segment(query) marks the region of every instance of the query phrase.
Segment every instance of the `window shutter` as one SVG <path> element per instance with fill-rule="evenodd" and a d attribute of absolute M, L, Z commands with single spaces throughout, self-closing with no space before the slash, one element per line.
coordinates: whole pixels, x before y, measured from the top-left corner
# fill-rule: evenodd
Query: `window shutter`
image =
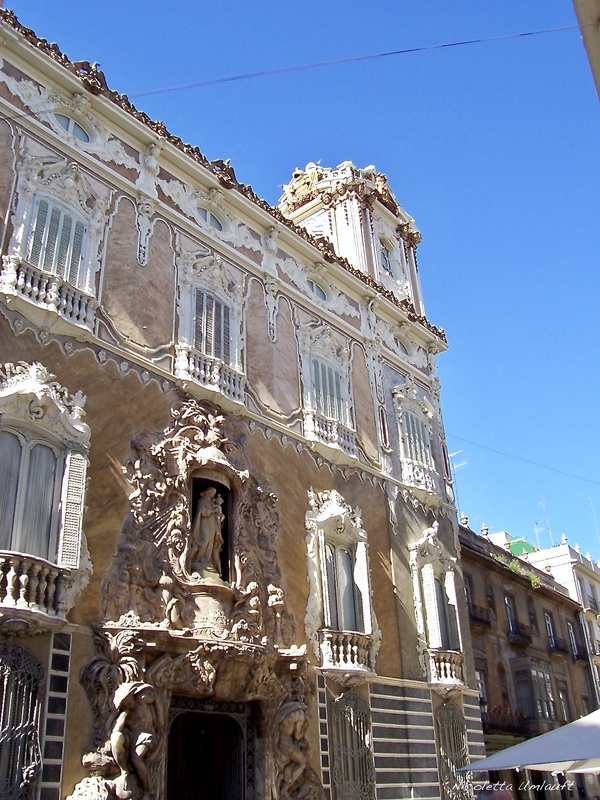
<path fill-rule="evenodd" d="M 213 296 L 209 294 L 205 294 L 205 331 L 204 354 L 210 356 L 214 356 L 214 348 L 215 347 L 214 336 L 215 301 Z"/>
<path fill-rule="evenodd" d="M 44 271 L 52 273 L 54 270 L 55 256 L 60 228 L 61 214 L 59 210 L 55 207 L 50 207 L 50 217 L 47 226 L 47 231 L 42 263 L 41 266 Z"/>
<path fill-rule="evenodd" d="M 204 321 L 204 294 L 200 289 L 196 289 L 195 294 L 195 308 L 194 331 L 194 348 L 202 352 L 204 349 L 204 335 L 203 331 Z"/>
<path fill-rule="evenodd" d="M 68 270 L 65 271 L 65 278 L 70 283 L 76 285 L 79 277 L 79 268 L 83 250 L 83 245 L 85 230 L 84 224 L 80 221 L 76 221 L 74 230 L 70 261 L 68 266 Z"/>
<path fill-rule="evenodd" d="M 62 529 L 59 547 L 58 565 L 76 569 L 79 565 L 81 541 L 82 521 L 84 506 L 84 496 L 87 461 L 81 453 L 71 452 L 67 458 L 66 473 L 66 483 L 63 498 L 63 510 Z"/>
<path fill-rule="evenodd" d="M 37 213 L 30 245 L 29 262 L 35 266 L 39 266 L 42 251 L 44 235 L 49 206 L 47 201 L 42 199 L 38 204 Z"/>
<path fill-rule="evenodd" d="M 231 363 L 230 344 L 230 310 L 228 306 L 222 305 L 222 356 L 222 360 L 229 365 Z"/>
<path fill-rule="evenodd" d="M 68 215 L 62 212 L 62 224 L 60 227 L 60 233 L 58 239 L 58 244 L 55 265 L 55 270 L 56 274 L 65 279 L 68 273 L 67 266 L 71 241 L 71 236 L 73 225 L 73 219 Z"/>

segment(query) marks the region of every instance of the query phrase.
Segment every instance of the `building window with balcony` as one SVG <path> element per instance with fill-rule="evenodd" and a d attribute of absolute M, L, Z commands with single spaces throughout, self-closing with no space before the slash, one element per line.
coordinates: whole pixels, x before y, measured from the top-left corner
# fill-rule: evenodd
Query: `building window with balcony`
<path fill-rule="evenodd" d="M 549 645 L 551 650 L 555 649 L 556 639 L 554 629 L 554 623 L 551 614 L 545 612 L 544 617 L 545 625 L 548 638 Z"/>
<path fill-rule="evenodd" d="M 322 324 L 306 323 L 297 329 L 299 347 L 300 369 L 303 391 L 304 423 L 304 434 L 307 439 L 315 441 L 328 448 L 339 450 L 352 457 L 356 456 L 357 450 L 356 436 L 353 425 L 350 382 L 350 356 L 346 341 L 341 339 L 330 327 Z"/>
<path fill-rule="evenodd" d="M 464 680 L 463 670 L 464 662 L 458 618 L 457 585 L 458 569 L 456 560 L 448 551 L 437 535 L 439 525 L 435 523 L 418 542 L 410 546 L 410 565 L 414 591 L 420 654 L 428 680 L 433 684 L 462 684 Z"/>
<path fill-rule="evenodd" d="M 178 310 L 179 324 L 175 375 L 185 382 L 190 391 L 197 385 L 236 402 L 245 402 L 245 379 L 242 363 L 244 342 L 243 331 L 243 287 L 234 282 L 226 265 L 220 257 L 202 252 L 180 252 L 177 261 L 179 273 Z"/>
<path fill-rule="evenodd" d="M 84 398 L 79 394 L 71 397 L 40 364 L 5 364 L 0 373 L 0 553 L 1 569 L 6 577 L 0 590 L 0 606 L 12 607 L 15 614 L 24 612 L 26 621 L 41 616 L 38 622 L 61 622 L 78 592 L 83 586 L 89 566 L 86 553 L 83 549 L 82 523 L 89 428 L 82 422 Z"/>
<path fill-rule="evenodd" d="M 0 274 L 0 293 L 27 318 L 69 332 L 73 324 L 93 330 L 96 301 L 96 276 L 100 269 L 100 245 L 105 226 L 108 198 L 107 189 L 101 197 L 77 164 L 57 161 L 56 157 L 37 157 L 28 155 L 19 166 L 13 220 L 13 233 Z"/>
<path fill-rule="evenodd" d="M 376 792 L 376 777 L 374 764 L 369 705 L 357 694 L 349 690 L 336 698 L 330 705 L 332 742 L 332 797 L 336 800 L 350 800 L 350 798 L 361 798 L 361 800 L 375 800 Z"/>
<path fill-rule="evenodd" d="M 407 376 L 403 384 L 392 389 L 400 436 L 400 449 L 402 482 L 418 489 L 423 489 L 429 492 L 440 492 L 438 475 L 433 454 L 432 444 L 433 424 L 435 417 L 434 408 L 425 393 L 412 378 Z"/>
<path fill-rule="evenodd" d="M 372 611 L 366 534 L 357 509 L 352 509 L 336 491 L 309 492 L 309 510 L 306 514 L 308 569 L 310 592 L 305 622 L 307 634 L 323 669 L 369 673 L 373 671 L 379 638 L 376 622 Z"/>

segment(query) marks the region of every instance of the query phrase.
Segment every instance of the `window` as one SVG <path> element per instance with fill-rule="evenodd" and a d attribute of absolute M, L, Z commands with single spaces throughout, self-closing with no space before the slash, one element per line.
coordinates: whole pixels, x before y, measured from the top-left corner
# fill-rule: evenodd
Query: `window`
<path fill-rule="evenodd" d="M 331 710 L 332 718 L 333 748 L 332 778 L 333 796 L 336 800 L 351 800 L 356 797 L 365 800 L 375 800 L 375 776 L 370 719 L 370 710 L 366 702 L 354 692 L 350 691 L 344 693 L 333 701 Z"/>
<path fill-rule="evenodd" d="M 174 371 L 177 378 L 185 381 L 189 390 L 201 387 L 237 403 L 245 403 L 245 376 L 243 370 L 244 330 L 243 319 L 244 309 L 243 286 L 234 281 L 224 260 L 215 254 L 208 254 L 204 251 L 182 251 L 177 258 L 179 288 L 177 306 L 178 325 L 175 367 Z"/>
<path fill-rule="evenodd" d="M 514 683 L 517 706 L 517 710 L 523 712 L 530 718 L 534 718 L 534 700 L 532 687 L 531 674 L 527 668 L 515 670 L 514 675 Z"/>
<path fill-rule="evenodd" d="M 195 289 L 194 341 L 194 347 L 205 355 L 218 359 L 226 363 L 230 363 L 230 308 L 212 294 L 201 289 Z"/>
<path fill-rule="evenodd" d="M 0 485 L 2 489 L 0 496 L 0 549 L 36 555 L 54 562 L 56 558 L 56 518 L 60 499 L 62 451 L 48 442 L 15 430 L 5 429 L 0 432 Z"/>
<path fill-rule="evenodd" d="M 81 420 L 84 398 L 79 394 L 71 397 L 40 364 L 5 364 L 0 373 L 0 416 L 2 423 L 0 434 L 0 546 L 2 562 L 16 578 L 0 583 L 0 604 L 45 612 L 48 616 L 64 619 L 67 608 L 83 585 L 82 528 L 82 522 L 89 429 Z M 74 590 L 66 599 L 63 570 L 68 568 L 74 580 Z M 21 585 L 17 576 L 28 572 L 35 578 Z"/>
<path fill-rule="evenodd" d="M 550 674 L 547 668 L 542 666 L 532 668 L 532 676 L 536 709 L 538 718 L 555 720 L 557 717 L 551 678 Z"/>
<path fill-rule="evenodd" d="M 566 688 L 559 688 L 558 693 L 559 702 L 563 721 L 569 722 L 571 718 L 569 702 L 568 697 L 568 693 Z"/>
<path fill-rule="evenodd" d="M 197 212 L 199 217 L 211 227 L 219 231 L 223 231 L 223 225 L 216 215 L 207 209 L 201 206 L 197 206 Z"/>
<path fill-rule="evenodd" d="M 511 595 L 506 595 L 504 599 L 505 599 L 505 605 L 507 617 L 508 627 L 509 633 L 514 633 L 517 629 L 517 624 L 515 611 L 514 604 L 514 599 Z"/>
<path fill-rule="evenodd" d="M 458 619 L 455 561 L 437 536 L 438 522 L 425 531 L 422 538 L 410 546 L 410 563 L 417 616 L 417 626 L 420 639 L 429 650 L 453 651 L 457 652 L 461 651 L 461 640 Z"/>
<path fill-rule="evenodd" d="M 315 411 L 319 414 L 330 419 L 336 420 L 346 424 L 345 405 L 342 394 L 342 380 L 340 371 L 322 359 L 314 357 L 312 361 L 312 376 L 313 396 Z"/>
<path fill-rule="evenodd" d="M 318 283 L 311 279 L 307 279 L 307 283 L 310 290 L 318 299 L 323 300 L 327 300 L 327 294 L 323 288 Z"/>
<path fill-rule="evenodd" d="M 553 648 L 555 647 L 556 641 L 554 629 L 554 625 L 552 617 L 549 613 L 544 613 L 544 617 L 547 634 L 550 647 Z"/>
<path fill-rule="evenodd" d="M 9 640 L 0 644 L 0 797 L 5 798 L 33 798 L 41 773 L 42 765 L 39 735 L 40 709 L 40 697 L 43 690 L 44 670 L 41 663 L 22 647 Z"/>
<path fill-rule="evenodd" d="M 431 454 L 428 427 L 427 423 L 416 413 L 410 410 L 406 410 L 402 414 L 404 435 L 405 456 L 415 462 L 431 468 L 433 465 Z"/>
<path fill-rule="evenodd" d="M 476 682 L 477 689 L 478 691 L 480 708 L 485 711 L 487 707 L 487 696 L 485 678 L 485 673 L 481 670 L 475 670 Z"/>
<path fill-rule="evenodd" d="M 573 624 L 571 622 L 567 622 L 567 626 L 568 632 L 573 658 L 577 660 L 579 653 L 579 649 L 578 647 Z"/>
<path fill-rule="evenodd" d="M 309 599 L 305 620 L 306 631 L 323 668 L 342 668 L 352 671 L 372 671 L 377 647 L 376 622 L 371 608 L 369 574 L 366 534 L 357 509 L 352 509 L 335 490 L 319 493 L 309 492 L 310 509 L 306 514 L 309 588 Z"/>
<path fill-rule="evenodd" d="M 331 541 L 325 541 L 326 580 L 324 584 L 324 590 L 327 600 L 325 619 L 325 625 L 339 631 L 363 631 L 362 606 L 354 578 L 355 560 L 354 553 L 347 547 Z"/>
<path fill-rule="evenodd" d="M 73 119 L 65 114 L 59 113 L 55 113 L 54 116 L 56 120 L 63 129 L 80 141 L 86 143 L 90 141 L 90 137 L 86 130 L 77 122 Z"/>
<path fill-rule="evenodd" d="M 84 222 L 56 201 L 49 198 L 41 197 L 37 201 L 29 243 L 27 259 L 31 264 L 46 272 L 55 274 L 72 284 L 77 285 L 78 281 L 86 228 Z"/>
<path fill-rule="evenodd" d="M 385 272 L 393 277 L 392 258 L 392 252 L 384 242 L 380 242 L 380 265 Z"/>

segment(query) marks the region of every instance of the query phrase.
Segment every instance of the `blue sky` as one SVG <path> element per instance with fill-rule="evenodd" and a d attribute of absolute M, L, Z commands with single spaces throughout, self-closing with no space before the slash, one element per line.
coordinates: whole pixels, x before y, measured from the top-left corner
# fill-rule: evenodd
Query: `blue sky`
<path fill-rule="evenodd" d="M 506 530 L 547 546 L 564 534 L 600 559 L 599 376 L 597 355 L 600 248 L 599 202 L 600 164 L 598 100 L 578 29 L 514 38 L 498 37 L 576 25 L 571 0 L 505 0 L 500 4 L 482 0 L 403 0 L 396 2 L 241 0 L 204 1 L 108 0 L 94 7 L 70 0 L 5 0 L 22 22 L 61 47 L 72 60 L 99 61 L 111 88 L 129 95 L 136 105 L 211 158 L 230 158 L 239 178 L 272 204 L 295 167 L 316 160 L 329 167 L 348 159 L 361 167 L 372 164 L 387 174 L 399 202 L 414 217 L 424 239 L 418 254 L 428 318 L 447 332 L 450 348 L 438 361 L 447 438 L 456 469 L 458 502 L 474 529 Z M 481 43 L 406 54 L 156 94 L 144 93 L 250 72 L 459 41 L 484 39 Z"/>

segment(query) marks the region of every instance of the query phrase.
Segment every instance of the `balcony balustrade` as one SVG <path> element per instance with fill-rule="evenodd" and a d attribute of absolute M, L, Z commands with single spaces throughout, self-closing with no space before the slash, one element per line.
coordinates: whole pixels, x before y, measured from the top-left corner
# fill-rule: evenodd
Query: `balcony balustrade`
<path fill-rule="evenodd" d="M 426 650 L 427 654 L 428 682 L 434 684 L 442 684 L 448 686 L 459 686 L 464 684 L 464 658 L 463 654 L 455 651 L 446 651 L 434 649 Z"/>
<path fill-rule="evenodd" d="M 407 485 L 430 492 L 439 492 L 438 481 L 438 476 L 435 470 L 431 468 L 407 458 L 401 459 L 402 473 L 402 482 Z"/>
<path fill-rule="evenodd" d="M 305 436 L 309 439 L 315 440 L 320 443 L 330 448 L 334 448 L 342 451 L 349 456 L 357 457 L 357 448 L 356 435 L 354 431 L 340 422 L 323 416 L 313 411 L 306 411 L 304 417 L 304 426 Z"/>
<path fill-rule="evenodd" d="M 526 646 L 532 642 L 532 635 L 531 628 L 521 623 L 514 621 L 509 624 L 507 634 L 509 639 L 512 643 L 517 645 Z"/>
<path fill-rule="evenodd" d="M 319 631 L 319 638 L 321 653 L 321 663 L 323 669 L 342 670 L 348 672 L 372 673 L 371 648 L 372 644 L 371 637 L 365 634 L 356 632 L 343 632 L 324 629 Z"/>
<path fill-rule="evenodd" d="M 563 639 L 557 637 L 553 637 L 549 643 L 549 653 L 551 656 L 555 656 L 559 658 L 567 658 L 570 653 L 569 648 L 567 642 Z"/>
<path fill-rule="evenodd" d="M 488 734 L 501 733 L 511 734 L 517 736 L 525 736 L 529 731 L 529 723 L 527 714 L 507 709 L 498 709 L 500 710 L 482 711 L 482 724 L 484 733 Z"/>
<path fill-rule="evenodd" d="M 93 331 L 94 316 L 98 303 L 96 299 L 65 281 L 60 277 L 43 271 L 13 257 L 5 257 L 0 272 L 0 292 L 9 297 L 22 299 L 35 306 L 38 310 L 57 313 L 61 318 L 77 326 Z"/>
<path fill-rule="evenodd" d="M 218 359 L 203 354 L 197 350 L 188 346 L 178 346 L 175 367 L 175 376 L 180 379 L 194 381 L 205 388 L 219 393 L 229 399 L 241 403 L 245 401 L 245 379 L 244 375 Z"/>
<path fill-rule="evenodd" d="M 599 609 L 598 603 L 595 597 L 589 594 L 588 599 L 588 608 L 592 610 L 593 612 L 598 613 Z"/>
<path fill-rule="evenodd" d="M 34 612 L 54 621 L 64 621 L 66 612 L 66 595 L 71 582 L 70 571 L 38 557 L 11 552 L 0 552 L 0 614 L 5 618 L 10 616 L 10 611 L 21 612 Z"/>

